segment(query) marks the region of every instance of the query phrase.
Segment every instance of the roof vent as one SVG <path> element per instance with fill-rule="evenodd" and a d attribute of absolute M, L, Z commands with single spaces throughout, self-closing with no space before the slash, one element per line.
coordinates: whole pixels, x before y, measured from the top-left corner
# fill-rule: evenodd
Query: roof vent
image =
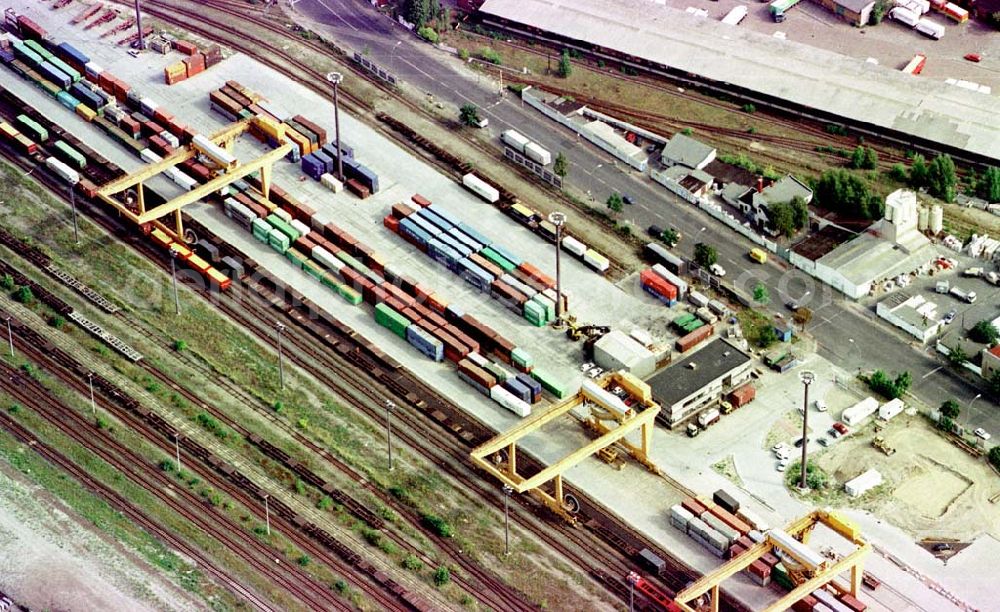
<path fill-rule="evenodd" d="M 689 364 L 688 363 L 688 367 L 693 370 L 696 370 L 698 366 L 697 363 L 693 362 Z"/>
<path fill-rule="evenodd" d="M 723 355 L 726 357 L 730 356 L 731 352 L 732 351 L 727 350 L 725 351 L 724 351 Z"/>

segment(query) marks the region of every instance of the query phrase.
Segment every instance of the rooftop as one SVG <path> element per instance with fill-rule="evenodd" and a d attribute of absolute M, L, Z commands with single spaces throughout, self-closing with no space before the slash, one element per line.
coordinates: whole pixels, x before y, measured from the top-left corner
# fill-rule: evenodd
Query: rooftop
<path fill-rule="evenodd" d="M 482 13 L 539 29 L 570 39 L 583 41 L 716 81 L 727 83 L 829 113 L 844 116 L 995 159 L 1000 159 L 1000 125 L 995 118 L 1000 112 L 1000 99 L 938 81 L 915 79 L 889 66 L 876 65 L 792 40 L 783 40 L 709 19 L 697 18 L 682 11 L 645 0 L 487 0 L 482 7 Z"/>
<path fill-rule="evenodd" d="M 681 133 L 676 133 L 663 148 L 662 157 L 665 162 L 684 165 L 694 169 L 704 163 L 706 159 L 712 155 L 715 149 L 709 145 L 703 143 Z"/>
<path fill-rule="evenodd" d="M 654 399 L 664 407 L 668 408 L 744 364 L 750 361 L 750 357 L 724 339 L 720 338 L 713 341 L 652 377 L 648 382 L 652 388 Z M 695 368 L 690 368 L 691 364 L 696 364 Z"/>
<path fill-rule="evenodd" d="M 836 4 L 845 8 L 852 12 L 859 13 L 863 11 L 868 6 L 874 4 L 874 0 L 835 0 Z"/>
<path fill-rule="evenodd" d="M 769 203 L 775 203 L 790 202 L 793 198 L 798 197 L 804 199 L 807 203 L 811 201 L 813 193 L 809 187 L 791 175 L 787 175 L 765 188 L 760 193 L 760 197 Z"/>
<path fill-rule="evenodd" d="M 703 170 L 715 178 L 717 182 L 724 184 L 733 183 L 749 187 L 755 183 L 755 179 L 754 174 L 743 168 L 720 161 L 717 159 L 709 163 Z"/>
<path fill-rule="evenodd" d="M 611 126 L 604 122 L 595 120 L 585 124 L 583 128 L 613 147 L 623 156 L 638 159 L 645 155 L 642 148 L 629 142 Z"/>
<path fill-rule="evenodd" d="M 815 261 L 830 253 L 840 245 L 853 238 L 855 234 L 832 225 L 828 225 L 814 232 L 791 248 L 794 252 L 810 260 Z"/>
<path fill-rule="evenodd" d="M 860 235 L 853 240 L 839 246 L 816 262 L 837 271 L 848 280 L 857 286 L 896 275 L 916 268 L 926 262 L 932 255 L 930 247 L 926 246 L 909 254 L 890 242 L 870 232 Z"/>

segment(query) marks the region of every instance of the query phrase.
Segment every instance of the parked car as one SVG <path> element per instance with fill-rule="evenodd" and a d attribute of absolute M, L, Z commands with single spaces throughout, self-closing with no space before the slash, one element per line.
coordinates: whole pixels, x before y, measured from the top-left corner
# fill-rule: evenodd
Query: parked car
<path fill-rule="evenodd" d="M 633 205 L 635 204 L 635 200 L 631 195 L 627 194 L 623 194 L 622 197 L 623 202 L 627 205 Z"/>
<path fill-rule="evenodd" d="M 596 364 L 592 362 L 586 362 L 580 366 L 580 371 L 583 372 L 587 372 L 595 367 Z"/>
<path fill-rule="evenodd" d="M 969 53 L 964 56 L 965 60 L 976 63 L 980 62 L 982 58 L 980 54 L 976 53 Z"/>
<path fill-rule="evenodd" d="M 818 399 L 814 401 L 814 408 L 819 412 L 825 412 L 829 409 L 824 399 Z"/>
<path fill-rule="evenodd" d="M 841 436 L 840 432 L 835 429 L 831 427 L 828 431 L 828 436 L 829 434 L 831 438 L 835 439 Z"/>
<path fill-rule="evenodd" d="M 817 441 L 818 444 L 823 447 L 828 447 L 829 443 L 829 441 L 824 437 L 819 437 Z"/>
<path fill-rule="evenodd" d="M 974 430 L 974 435 L 984 440 L 988 440 L 991 438 L 991 434 L 981 427 Z"/>
<path fill-rule="evenodd" d="M 595 379 L 604 373 L 604 369 L 600 367 L 596 367 L 587 372 L 587 376 L 592 379 Z"/>
<path fill-rule="evenodd" d="M 810 439 L 800 437 L 795 441 L 794 446 L 797 448 L 801 448 L 803 444 L 804 443 L 808 444 L 809 440 Z"/>
<path fill-rule="evenodd" d="M 934 552 L 942 552 L 951 551 L 952 547 L 950 544 L 941 542 L 941 543 L 934 544 L 932 548 Z"/>
<path fill-rule="evenodd" d="M 776 470 L 779 472 L 784 472 L 789 464 L 789 460 L 788 459 L 784 459 L 780 461 L 779 461 L 776 466 Z"/>
<path fill-rule="evenodd" d="M 946 325 L 953 322 L 957 315 L 957 311 L 952 308 L 942 319 L 942 323 Z"/>
<path fill-rule="evenodd" d="M 785 302 L 785 307 L 794 312 L 798 310 L 801 306 L 797 301 L 793 300 L 789 300 Z"/>
<path fill-rule="evenodd" d="M 714 263 L 709 267 L 709 271 L 714 275 L 719 277 L 723 277 L 726 275 L 726 271 L 720 264 Z"/>
<path fill-rule="evenodd" d="M 654 238 L 659 239 L 663 234 L 664 230 L 659 226 L 654 224 L 649 226 L 647 230 L 647 233 Z"/>
<path fill-rule="evenodd" d="M 842 435 L 846 435 L 849 430 L 846 425 L 838 421 L 833 424 L 833 428 L 838 431 Z"/>

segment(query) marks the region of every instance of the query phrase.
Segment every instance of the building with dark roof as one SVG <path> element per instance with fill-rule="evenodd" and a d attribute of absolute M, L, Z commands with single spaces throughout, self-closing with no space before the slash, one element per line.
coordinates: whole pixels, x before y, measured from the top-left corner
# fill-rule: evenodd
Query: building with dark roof
<path fill-rule="evenodd" d="M 685 423 L 703 409 L 718 403 L 722 396 L 749 380 L 752 364 L 751 357 L 725 339 L 719 338 L 705 345 L 700 349 L 655 375 L 649 381 L 655 401 L 661 405 L 661 411 L 657 417 L 660 422 L 672 428 Z"/>

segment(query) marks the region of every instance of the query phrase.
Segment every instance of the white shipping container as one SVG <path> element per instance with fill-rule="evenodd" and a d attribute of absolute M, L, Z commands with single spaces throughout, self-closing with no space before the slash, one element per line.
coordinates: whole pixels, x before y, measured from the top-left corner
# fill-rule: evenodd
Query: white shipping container
<path fill-rule="evenodd" d="M 914 27 L 919 23 L 920 19 L 918 14 L 906 8 L 901 7 L 897 7 L 892 9 L 889 13 L 890 18 L 895 20 L 910 27 Z"/>
<path fill-rule="evenodd" d="M 693 519 L 695 515 L 679 504 L 678 504 L 671 507 L 671 518 L 674 518 L 680 521 L 685 525 Z"/>
<path fill-rule="evenodd" d="M 842 414 L 842 420 L 848 425 L 853 426 L 876 412 L 879 407 L 879 401 L 872 397 L 868 397 L 853 406 L 844 410 Z"/>
<path fill-rule="evenodd" d="M 291 223 L 292 219 L 291 214 L 281 208 L 276 208 L 273 213 L 287 222 Z"/>
<path fill-rule="evenodd" d="M 583 256 L 583 261 L 589 266 L 602 273 L 608 270 L 610 266 L 609 260 L 604 256 L 593 249 L 588 249 Z"/>
<path fill-rule="evenodd" d="M 523 153 L 526 145 L 530 143 L 529 139 L 515 130 L 511 129 L 501 133 L 501 139 L 506 145 L 519 152 Z"/>
<path fill-rule="evenodd" d="M 826 559 L 817 552 L 795 539 L 783 530 L 777 529 L 772 529 L 768 532 L 768 536 L 778 548 L 791 555 L 794 559 L 803 564 L 810 570 L 814 570 L 822 566 L 826 563 Z"/>
<path fill-rule="evenodd" d="M 498 201 L 500 197 L 499 191 L 484 181 L 473 173 L 469 173 L 463 176 L 463 185 L 490 203 L 494 203 Z"/>
<path fill-rule="evenodd" d="M 737 517 L 749 525 L 755 530 L 760 531 L 766 531 L 769 527 L 768 523 L 758 515 L 752 511 L 741 506 L 737 513 Z"/>
<path fill-rule="evenodd" d="M 74 185 L 78 183 L 80 179 L 78 172 L 71 168 L 61 161 L 53 157 L 48 157 L 45 162 L 47 167 L 70 184 Z"/>
<path fill-rule="evenodd" d="M 168 131 L 165 130 L 158 135 L 162 138 L 172 147 L 176 149 L 180 147 L 180 143 L 179 139 Z"/>
<path fill-rule="evenodd" d="M 310 232 L 310 227 L 301 221 L 297 219 L 293 219 L 288 223 L 295 229 L 299 232 L 301 236 L 307 236 Z"/>
<path fill-rule="evenodd" d="M 311 253 L 311 257 L 324 266 L 335 271 L 340 271 L 345 265 L 341 260 L 337 258 L 322 246 L 316 246 Z"/>
<path fill-rule="evenodd" d="M 529 416 L 531 412 L 531 407 L 525 401 L 521 400 L 500 385 L 496 385 L 490 389 L 490 397 L 499 404 L 505 408 L 523 418 Z"/>
<path fill-rule="evenodd" d="M 157 154 L 147 148 L 140 151 L 140 158 L 144 161 L 148 163 L 155 163 L 163 160 L 158 154 Z"/>
<path fill-rule="evenodd" d="M 903 401 L 897 398 L 889 401 L 881 406 L 878 412 L 879 418 L 886 421 L 890 420 L 902 412 L 905 407 Z"/>
<path fill-rule="evenodd" d="M 653 272 L 674 286 L 678 289 L 678 298 L 681 299 L 688 293 L 688 284 L 678 276 L 674 274 L 660 264 L 655 264 L 652 268 Z"/>
<path fill-rule="evenodd" d="M 741 5 L 732 9 L 721 21 L 726 24 L 735 26 L 740 24 L 743 19 L 747 16 L 748 10 L 746 6 Z"/>
<path fill-rule="evenodd" d="M 562 240 L 561 247 L 566 251 L 578 257 L 582 257 L 587 250 L 588 247 L 584 244 L 571 236 L 565 236 Z"/>
<path fill-rule="evenodd" d="M 325 186 L 335 193 L 340 193 L 343 189 L 343 183 L 334 176 L 328 173 L 323 173 L 320 178 L 321 184 Z"/>
<path fill-rule="evenodd" d="M 140 100 L 140 109 L 142 113 L 148 117 L 152 118 L 153 113 L 159 108 L 159 104 L 150 98 L 145 97 Z"/>
<path fill-rule="evenodd" d="M 196 134 L 192 140 L 192 145 L 196 148 L 203 154 L 219 165 L 224 167 L 228 167 L 236 163 L 236 158 L 227 151 L 213 142 L 202 134 Z"/>
<path fill-rule="evenodd" d="M 488 362 L 488 361 L 484 356 L 477 352 L 473 352 L 466 356 L 471 362 L 480 367 L 484 367 Z"/>
<path fill-rule="evenodd" d="M 926 19 L 920 19 L 916 24 L 915 29 L 922 34 L 936 40 L 941 39 L 945 33 L 945 28 L 941 25 Z"/>
<path fill-rule="evenodd" d="M 698 308 L 702 308 L 708 306 L 709 302 L 709 299 L 701 293 L 694 291 L 692 291 L 687 298 L 690 303 Z"/>
<path fill-rule="evenodd" d="M 581 391 L 586 398 L 603 407 L 617 414 L 622 415 L 626 414 L 630 409 L 621 399 L 602 388 L 598 384 L 591 380 L 585 379 L 582 384 Z"/>
<path fill-rule="evenodd" d="M 524 148 L 524 154 L 535 162 L 544 166 L 549 164 L 552 160 L 550 152 L 534 142 L 529 142 Z"/>
<path fill-rule="evenodd" d="M 858 497 L 873 488 L 880 485 L 883 481 L 882 475 L 876 469 L 870 469 L 857 477 L 845 483 L 844 488 L 847 493 L 853 497 Z"/>
<path fill-rule="evenodd" d="M 104 70 L 101 66 L 93 62 L 89 62 L 84 66 L 86 75 L 94 77 L 98 77 Z"/>

